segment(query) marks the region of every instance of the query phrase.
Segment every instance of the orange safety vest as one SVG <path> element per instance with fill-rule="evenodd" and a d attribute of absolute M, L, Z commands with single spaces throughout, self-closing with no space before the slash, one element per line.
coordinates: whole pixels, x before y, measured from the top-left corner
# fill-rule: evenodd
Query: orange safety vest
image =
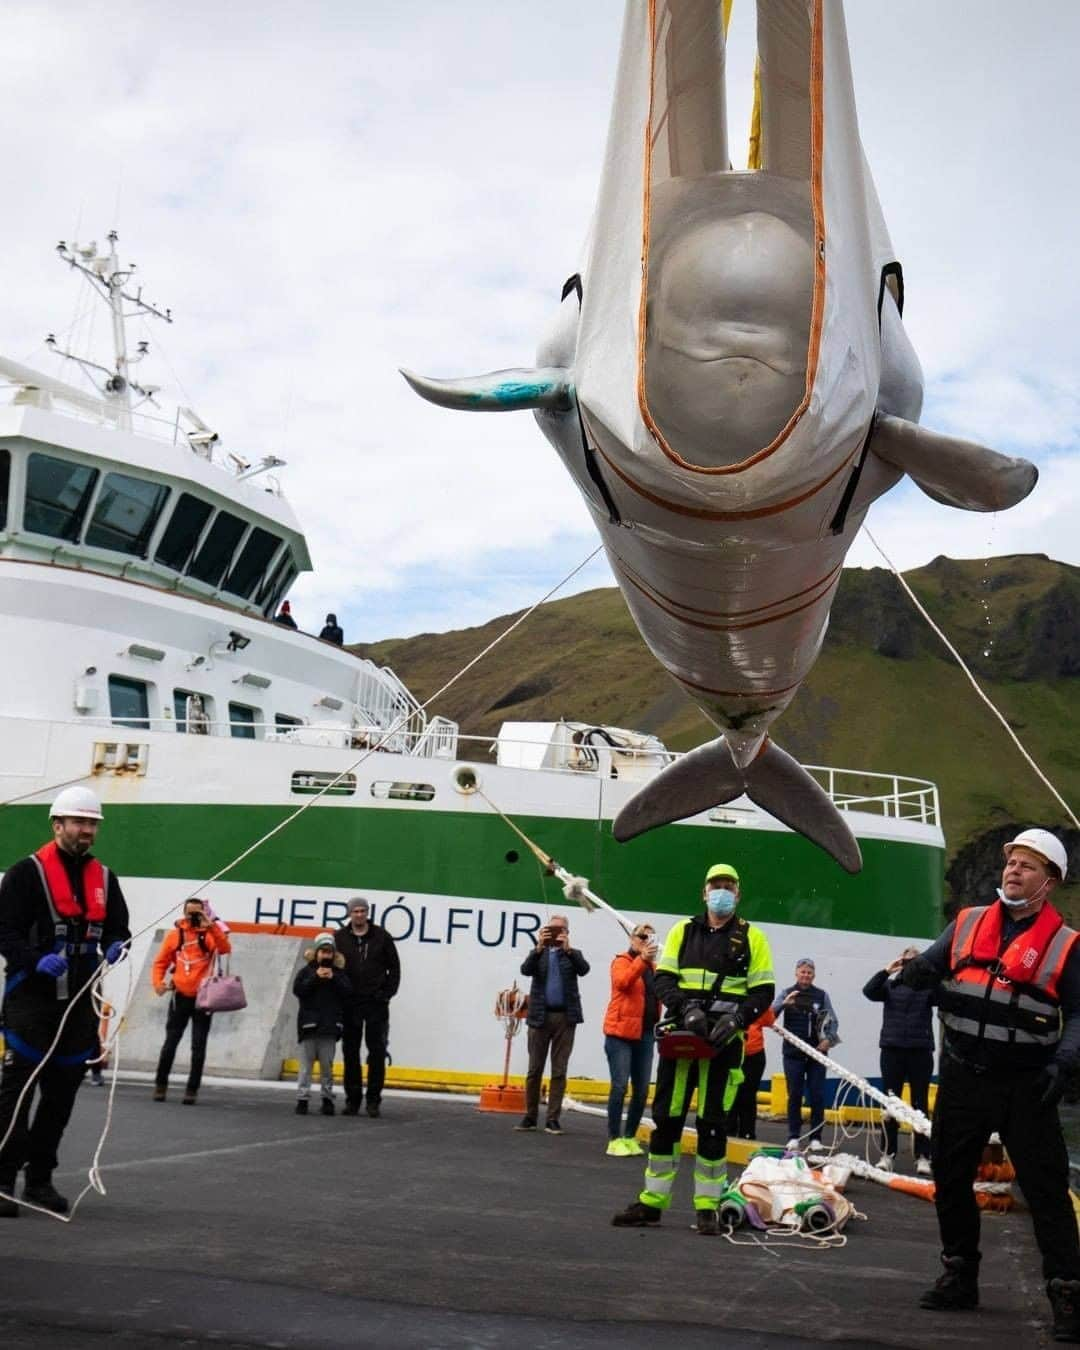
<path fill-rule="evenodd" d="M 950 971 L 939 992 L 939 1011 L 945 1026 L 958 1033 L 992 1041 L 1049 1047 L 1057 1043 L 1062 1033 L 1057 984 L 1079 933 L 1065 925 L 1061 915 L 1048 903 L 1044 903 L 1031 927 L 1019 932 L 1003 951 L 1004 906 L 999 902 L 989 906 L 966 908 L 957 915 L 950 954 Z"/>

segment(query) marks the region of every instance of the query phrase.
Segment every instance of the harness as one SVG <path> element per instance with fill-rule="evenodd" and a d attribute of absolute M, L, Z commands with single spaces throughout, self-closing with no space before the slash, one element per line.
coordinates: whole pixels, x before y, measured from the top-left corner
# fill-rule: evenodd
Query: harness
<path fill-rule="evenodd" d="M 40 880 L 53 927 L 53 952 L 67 956 L 70 966 L 56 981 L 56 998 L 65 1001 L 69 996 L 69 974 L 71 961 L 81 956 L 97 953 L 105 922 L 108 885 L 108 869 L 95 858 L 89 858 L 84 865 L 82 876 L 83 904 L 79 902 L 55 841 L 50 841 L 31 855 Z M 84 935 L 79 939 L 80 926 Z"/>

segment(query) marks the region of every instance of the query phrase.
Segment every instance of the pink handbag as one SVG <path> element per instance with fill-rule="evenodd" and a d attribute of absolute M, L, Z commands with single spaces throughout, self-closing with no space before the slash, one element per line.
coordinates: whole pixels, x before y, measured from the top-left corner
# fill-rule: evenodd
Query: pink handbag
<path fill-rule="evenodd" d="M 196 996 L 196 1009 L 210 1013 L 225 1012 L 241 1010 L 248 1005 L 240 976 L 230 974 L 228 959 L 215 957 L 211 972 L 199 986 Z"/>

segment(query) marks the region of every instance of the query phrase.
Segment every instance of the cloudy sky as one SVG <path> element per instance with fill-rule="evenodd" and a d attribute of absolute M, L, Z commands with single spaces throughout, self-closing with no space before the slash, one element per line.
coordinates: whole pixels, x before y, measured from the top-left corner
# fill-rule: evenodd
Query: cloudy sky
<path fill-rule="evenodd" d="M 68 378 L 42 346 L 44 334 L 101 345 L 107 328 L 51 251 L 57 239 L 100 240 L 115 225 L 124 259 L 138 262 L 148 298 L 173 307 L 174 325 L 152 324 L 145 376 L 194 408 L 249 460 L 271 452 L 288 460 L 282 483 L 304 521 L 317 571 L 293 591 L 302 626 L 317 628 L 327 607 L 342 615 L 350 640 L 467 626 L 531 603 L 596 546 L 584 505 L 528 414 L 479 417 L 444 413 L 411 396 L 395 371 L 399 364 L 440 376 L 531 363 L 536 338 L 578 260 L 602 158 L 621 18 L 622 0 L 267 0 L 161 6 L 127 0 L 5 2 L 1 13 L 7 202 L 0 224 L 4 303 L 0 351 Z M 906 319 L 927 374 L 926 423 L 1031 456 L 1043 472 L 1033 498 L 1000 519 L 946 511 L 905 485 L 871 511 L 871 528 L 903 568 L 950 556 L 1040 551 L 1080 565 L 1080 349 L 1076 252 L 1078 102 L 1072 57 L 1080 45 L 1080 7 L 1051 0 L 859 0 L 847 9 L 862 133 L 907 283 Z M 736 0 L 731 101 L 748 113 L 751 6 Z M 600 561 L 578 576 L 571 590 L 611 581 Z M 849 560 L 880 562 L 863 539 Z"/>

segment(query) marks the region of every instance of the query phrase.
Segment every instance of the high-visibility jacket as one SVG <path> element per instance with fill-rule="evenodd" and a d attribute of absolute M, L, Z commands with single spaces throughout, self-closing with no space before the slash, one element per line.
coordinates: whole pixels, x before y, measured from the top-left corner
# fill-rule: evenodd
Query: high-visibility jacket
<path fill-rule="evenodd" d="M 1006 946 L 1003 937 L 1004 907 L 998 901 L 991 906 L 963 909 L 956 917 L 950 955 L 950 968 L 939 994 L 940 1015 L 949 1033 L 1026 1048 L 1050 1049 L 1060 1040 L 1062 1028 L 1057 985 L 1079 933 L 1065 925 L 1060 913 L 1045 902 L 1032 925 L 1018 933 Z"/>
<path fill-rule="evenodd" d="M 752 988 L 776 983 L 769 942 L 761 929 L 736 915 L 723 929 L 712 929 L 702 915 L 676 922 L 667 935 L 657 967 L 658 975 L 674 976 L 677 981 L 679 993 L 685 997 L 745 998 Z"/>

